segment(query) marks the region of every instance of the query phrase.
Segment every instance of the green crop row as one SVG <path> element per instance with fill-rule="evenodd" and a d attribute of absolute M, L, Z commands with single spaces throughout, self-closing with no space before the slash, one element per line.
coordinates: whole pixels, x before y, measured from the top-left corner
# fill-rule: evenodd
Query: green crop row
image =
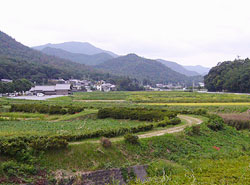
<path fill-rule="evenodd" d="M 58 114 L 75 114 L 75 113 L 83 111 L 84 109 L 83 107 L 71 106 L 65 106 L 63 107 L 58 105 L 54 105 L 36 104 L 12 104 L 10 110 L 10 112 L 20 112 L 37 113 L 41 113 Z"/>
<path fill-rule="evenodd" d="M 144 121 L 158 121 L 162 120 L 166 117 L 171 118 L 173 118 L 177 116 L 177 113 L 165 110 L 157 110 L 141 108 L 120 108 L 114 107 L 116 108 L 108 108 L 100 109 L 98 112 L 98 118 L 102 119 L 107 118 L 122 119 L 126 119 Z"/>

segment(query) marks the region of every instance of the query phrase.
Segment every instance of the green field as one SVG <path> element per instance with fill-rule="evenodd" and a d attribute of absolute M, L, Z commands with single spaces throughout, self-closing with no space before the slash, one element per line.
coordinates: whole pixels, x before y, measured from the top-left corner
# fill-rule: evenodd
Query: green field
<path fill-rule="evenodd" d="M 224 129 L 217 131 L 211 130 L 208 126 L 210 122 L 207 116 L 211 114 L 219 114 L 229 118 L 240 118 L 249 119 L 247 112 L 250 108 L 250 95 L 192 93 L 188 92 L 112 92 L 106 93 L 99 92 L 79 93 L 69 96 L 51 99 L 43 101 L 19 100 L 0 98 L 0 153 L 3 146 L 8 148 L 9 152 L 16 150 L 12 155 L 0 154 L 0 183 L 19 184 L 12 180 L 20 179 L 24 182 L 37 182 L 36 178 L 45 179 L 53 178 L 55 172 L 63 170 L 67 173 L 76 175 L 78 172 L 119 167 L 125 167 L 140 164 L 149 164 L 148 174 L 150 178 L 146 184 L 243 184 L 249 183 L 250 147 L 250 134 L 249 129 L 237 131 L 232 127 L 225 125 Z M 117 107 L 163 111 L 161 110 L 182 112 L 189 120 L 182 119 L 182 123 L 176 125 L 156 126 L 162 121 L 144 121 L 110 118 L 100 119 L 97 114 L 100 108 L 112 108 Z M 52 114 L 35 112 L 31 113 L 23 112 L 10 112 L 11 104 L 41 104 L 67 106 L 79 106 L 84 107 L 84 111 L 73 114 Z M 40 136 L 50 139 L 49 143 L 55 141 L 52 149 L 39 152 L 30 151 L 29 144 L 27 151 L 17 148 L 23 146 L 23 142 L 32 141 L 32 137 L 38 137 L 38 145 Z M 158 132 L 193 124 L 189 121 L 196 119 L 204 122 L 191 135 L 192 127 L 169 134 L 157 136 Z M 139 145 L 133 145 L 124 141 L 123 135 L 128 131 L 138 135 L 149 134 L 148 138 L 139 139 Z M 99 141 L 103 135 L 112 137 L 112 147 L 108 148 L 103 147 Z M 67 148 L 56 148 L 56 141 L 59 145 L 62 140 L 56 140 L 54 136 L 67 140 L 68 144 Z M 46 177 L 41 177 L 33 172 L 46 168 Z M 209 114 L 194 115 L 200 112 L 196 110 L 205 111 Z M 144 131 L 143 127 L 153 125 L 150 129 Z M 45 139 L 40 145 L 46 146 Z M 134 181 L 129 184 L 142 184 Z M 219 147 L 219 151 L 214 149 L 214 146 Z M 16 165 L 14 169 L 5 171 Z M 5 145 L 6 141 L 11 142 Z"/>
<path fill-rule="evenodd" d="M 101 120 L 85 119 L 87 120 L 79 121 L 50 121 L 52 122 L 44 121 L 1 121 L 0 124 L 0 137 L 3 136 L 14 136 L 37 135 L 57 135 L 80 134 L 87 133 L 90 131 L 95 131 L 104 129 L 108 129 L 127 128 L 142 125 L 144 125 L 146 122 L 126 120 L 121 120 L 107 119 Z"/>
<path fill-rule="evenodd" d="M 76 100 L 124 100 L 134 102 L 142 102 L 165 103 L 204 103 L 209 102 L 213 103 L 218 102 L 250 102 L 250 96 L 248 95 L 223 94 L 215 94 L 201 93 L 179 92 L 175 91 L 175 92 L 170 91 L 160 92 L 147 92 L 144 91 L 140 92 L 112 92 L 104 93 L 100 92 L 82 93 L 76 93 L 74 97 L 67 97 L 69 98 L 62 97 L 58 98 L 58 100 L 62 99 L 67 100 L 69 99 Z"/>

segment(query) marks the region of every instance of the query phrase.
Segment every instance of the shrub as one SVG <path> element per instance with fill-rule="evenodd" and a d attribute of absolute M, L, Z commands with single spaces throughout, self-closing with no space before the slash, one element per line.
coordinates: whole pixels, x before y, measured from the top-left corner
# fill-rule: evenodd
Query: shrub
<path fill-rule="evenodd" d="M 172 125 L 176 125 L 181 123 L 181 119 L 177 117 L 170 119 L 170 123 L 168 124 Z"/>
<path fill-rule="evenodd" d="M 170 124 L 170 121 L 168 117 L 165 117 L 164 120 L 161 121 L 157 123 L 157 127 L 165 127 Z"/>
<path fill-rule="evenodd" d="M 190 136 L 199 135 L 201 134 L 200 125 L 194 125 L 185 129 L 186 134 Z"/>
<path fill-rule="evenodd" d="M 12 160 L 10 161 L 8 161 L 1 163 L 1 168 L 4 174 L 9 177 L 16 177 L 20 175 L 26 174 L 27 175 L 33 175 L 37 173 L 37 170 L 33 164 L 25 164 L 16 162 Z"/>
<path fill-rule="evenodd" d="M 41 151 L 51 150 L 58 149 L 66 148 L 68 144 L 68 143 L 65 139 L 53 137 L 39 137 L 35 139 L 34 139 L 29 142 L 29 147 L 33 148 L 34 150 Z"/>
<path fill-rule="evenodd" d="M 110 148 L 112 145 L 111 141 L 107 138 L 103 137 L 102 137 L 100 141 L 101 141 L 102 146 L 105 148 Z"/>
<path fill-rule="evenodd" d="M 99 110 L 97 115 L 99 119 L 102 119 L 110 117 L 116 119 L 127 119 L 145 121 L 159 121 L 164 119 L 165 117 L 172 118 L 176 117 L 178 115 L 174 112 L 173 112 L 165 110 L 156 110 L 140 108 L 105 108 Z"/>
<path fill-rule="evenodd" d="M 32 136 L 30 137 L 22 137 L 4 138 L 0 138 L 0 153 L 9 156 L 17 156 L 24 153 L 24 151 L 28 151 L 31 148 L 36 151 L 44 151 L 48 150 L 66 148 L 68 144 L 67 140 L 62 138 L 54 137 L 50 137 L 44 136 L 40 137 L 36 136 Z"/>
<path fill-rule="evenodd" d="M 55 114 L 75 114 L 75 113 L 83 111 L 84 109 L 83 107 L 75 106 L 66 106 L 64 107 L 56 105 L 52 105 L 50 106 L 42 104 L 13 104 L 12 106 L 11 104 L 10 112 L 23 112 L 34 113 L 36 112 L 44 114 L 44 113 Z"/>
<path fill-rule="evenodd" d="M 129 133 L 128 133 L 124 136 L 125 142 L 132 144 L 138 144 L 139 142 L 139 137 L 135 135 L 133 135 Z"/>
<path fill-rule="evenodd" d="M 58 105 L 54 106 L 50 106 L 49 110 L 49 114 L 61 114 L 62 112 L 61 111 L 62 107 L 60 106 L 56 106 Z"/>
<path fill-rule="evenodd" d="M 219 131 L 224 129 L 224 122 L 223 118 L 219 117 L 221 116 L 216 115 L 212 114 L 214 115 L 209 115 L 209 119 L 207 125 L 207 127 L 214 131 Z"/>

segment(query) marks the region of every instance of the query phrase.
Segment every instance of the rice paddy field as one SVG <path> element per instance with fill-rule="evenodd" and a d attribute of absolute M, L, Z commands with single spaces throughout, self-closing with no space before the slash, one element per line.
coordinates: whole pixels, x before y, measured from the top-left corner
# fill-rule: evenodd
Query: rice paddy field
<path fill-rule="evenodd" d="M 87 133 L 90 131 L 94 132 L 95 131 L 105 129 L 109 129 L 126 128 L 133 127 L 146 124 L 146 122 L 139 121 L 123 120 L 106 119 L 102 120 L 98 119 L 86 119 L 81 121 L 48 121 L 1 121 L 0 124 L 1 129 L 0 130 L 0 136 L 24 136 L 31 135 L 29 136 L 37 135 L 39 136 L 46 135 L 50 136 L 57 135 L 81 134 Z"/>
<path fill-rule="evenodd" d="M 67 100 L 71 98 L 73 100 L 124 100 L 129 102 L 133 102 L 140 103 L 138 102 L 151 103 L 204 103 L 233 102 L 250 102 L 250 97 L 249 95 L 227 94 L 219 94 L 191 92 L 166 91 L 160 91 L 152 92 L 148 91 L 134 92 L 120 92 L 116 91 L 114 92 L 110 92 L 104 93 L 100 92 L 82 93 L 77 93 L 72 97 L 61 97 L 57 98 L 58 100 L 63 99 Z"/>
<path fill-rule="evenodd" d="M 84 92 L 62 97 L 54 98 L 42 101 L 0 98 L 0 143 L 7 138 L 17 138 L 17 143 L 6 145 L 12 149 L 23 144 L 18 139 L 19 137 L 40 136 L 44 137 L 86 135 L 90 133 L 91 137 L 83 137 L 78 140 L 67 140 L 68 144 L 67 148 L 45 151 L 39 154 L 39 162 L 33 163 L 25 161 L 28 155 L 33 160 L 30 152 L 21 155 L 27 156 L 20 159 L 18 157 L 0 155 L 0 184 L 12 184 L 35 182 L 36 176 L 30 170 L 41 166 L 45 170 L 48 176 L 62 170 L 71 174 L 87 171 L 146 164 L 151 168 L 148 172 L 150 179 L 146 184 L 243 184 L 249 184 L 250 150 L 250 124 L 246 126 L 250 120 L 250 95 L 230 94 L 219 94 L 188 92 L 98 92 Z M 102 119 L 98 117 L 98 111 L 104 108 L 130 108 L 162 111 L 162 109 L 169 111 L 189 111 L 204 110 L 211 114 L 221 115 L 224 120 L 230 120 L 231 126 L 226 125 L 221 131 L 213 131 L 207 125 L 210 119 L 202 115 L 184 115 L 195 119 L 202 120 L 200 125 L 194 129 L 190 127 L 176 133 L 152 136 L 148 138 L 141 138 L 138 145 L 129 144 L 123 140 L 124 130 L 139 129 L 133 134 L 161 131 L 170 127 L 173 128 L 177 125 L 169 125 L 165 127 L 155 127 L 156 121 L 141 121 L 137 120 L 108 118 Z M 12 104 L 44 104 L 50 106 L 76 106 L 84 107 L 83 111 L 72 114 L 56 114 L 33 112 L 10 112 Z M 100 144 L 100 137 L 92 133 L 104 131 L 111 135 L 112 144 L 110 148 L 106 148 Z M 237 120 L 244 122 L 244 126 L 233 128 L 238 124 Z M 146 125 L 155 125 L 149 130 L 143 130 Z M 178 126 L 188 124 L 188 120 L 183 120 Z M 130 184 L 142 184 L 142 182 L 134 181 Z M 5 171 L 10 168 L 14 171 Z M 10 167 L 16 165 L 14 169 Z M 2 149 L 0 144 L 0 153 Z"/>

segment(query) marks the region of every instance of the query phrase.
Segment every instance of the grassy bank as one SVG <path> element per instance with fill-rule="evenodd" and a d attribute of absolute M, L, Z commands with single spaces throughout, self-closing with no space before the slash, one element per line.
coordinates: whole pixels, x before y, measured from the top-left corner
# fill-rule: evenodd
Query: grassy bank
<path fill-rule="evenodd" d="M 189 161 L 203 159 L 220 159 L 235 158 L 244 155 L 250 155 L 250 138 L 248 134 L 241 133 L 230 127 L 228 127 L 224 130 L 216 132 L 209 129 L 203 123 L 200 135 L 192 136 L 188 136 L 183 133 L 172 135 L 168 134 L 163 136 L 141 139 L 139 145 L 132 145 L 121 141 L 114 143 L 111 148 L 105 149 L 97 143 L 84 143 L 77 145 L 70 145 L 68 149 L 50 152 L 45 153 L 42 164 L 53 170 L 60 169 L 71 170 L 73 169 L 78 171 L 87 170 L 93 170 L 116 167 L 127 166 L 138 164 L 149 164 L 160 159 L 164 160 L 168 160 L 183 166 L 189 166 Z M 220 148 L 219 150 L 215 149 L 215 146 Z"/>

